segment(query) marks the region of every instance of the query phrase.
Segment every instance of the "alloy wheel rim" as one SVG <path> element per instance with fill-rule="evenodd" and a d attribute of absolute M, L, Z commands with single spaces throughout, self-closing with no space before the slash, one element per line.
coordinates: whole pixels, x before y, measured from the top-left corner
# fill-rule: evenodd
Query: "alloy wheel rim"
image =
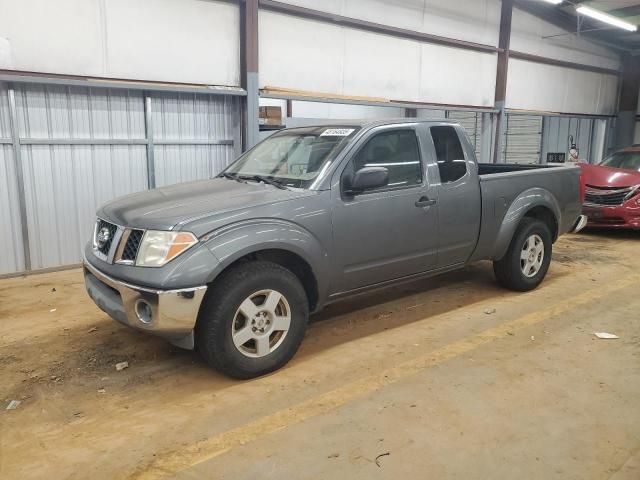
<path fill-rule="evenodd" d="M 520 256 L 520 264 L 522 273 L 529 278 L 533 277 L 541 270 L 544 258 L 544 243 L 541 237 L 537 234 L 533 234 L 526 239 L 522 248 Z"/>
<path fill-rule="evenodd" d="M 244 299 L 236 311 L 232 323 L 232 339 L 235 346 L 243 355 L 253 358 L 258 358 L 266 356 L 275 351 L 283 342 L 289 331 L 291 322 L 291 308 L 285 296 L 276 290 L 266 289 L 255 292 Z"/>

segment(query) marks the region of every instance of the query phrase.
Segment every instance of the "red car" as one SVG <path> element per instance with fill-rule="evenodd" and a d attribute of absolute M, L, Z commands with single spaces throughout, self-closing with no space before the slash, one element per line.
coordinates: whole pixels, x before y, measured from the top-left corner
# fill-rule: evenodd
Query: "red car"
<path fill-rule="evenodd" d="M 597 165 L 580 164 L 583 172 L 582 179 L 584 190 L 584 197 L 583 212 L 588 218 L 588 226 L 630 229 L 640 229 L 640 145 L 635 145 L 615 153 Z"/>

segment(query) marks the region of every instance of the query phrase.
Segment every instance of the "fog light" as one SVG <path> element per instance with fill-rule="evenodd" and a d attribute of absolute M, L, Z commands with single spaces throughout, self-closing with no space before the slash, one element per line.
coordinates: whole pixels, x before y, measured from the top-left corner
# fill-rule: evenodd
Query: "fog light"
<path fill-rule="evenodd" d="M 138 320 L 145 324 L 150 324 L 152 320 L 153 315 L 151 306 L 146 301 L 142 300 L 138 300 L 135 305 L 135 312 Z"/>

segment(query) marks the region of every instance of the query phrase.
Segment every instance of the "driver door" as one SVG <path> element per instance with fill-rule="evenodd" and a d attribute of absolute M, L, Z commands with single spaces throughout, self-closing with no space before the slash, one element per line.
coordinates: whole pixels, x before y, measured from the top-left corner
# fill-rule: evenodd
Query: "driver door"
<path fill-rule="evenodd" d="M 337 181 L 332 181 L 332 215 L 335 268 L 333 278 L 332 293 L 339 293 L 430 270 L 435 267 L 437 258 L 437 190 L 427 183 L 421 145 L 415 124 L 386 126 L 373 129 L 347 161 L 344 168 L 336 171 Z M 351 179 L 358 169 L 381 165 L 389 170 L 389 182 L 386 186 L 356 194 L 348 194 Z"/>

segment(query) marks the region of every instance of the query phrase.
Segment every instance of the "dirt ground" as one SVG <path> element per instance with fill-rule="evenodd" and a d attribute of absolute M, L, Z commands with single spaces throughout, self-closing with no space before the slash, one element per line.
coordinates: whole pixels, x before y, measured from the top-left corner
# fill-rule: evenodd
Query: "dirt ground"
<path fill-rule="evenodd" d="M 0 281 L 0 479 L 275 478 L 315 479 L 322 478 L 545 479 L 640 480 L 640 233 L 591 232 L 563 237 L 555 246 L 552 268 L 542 287 L 525 295 L 504 291 L 495 284 L 490 263 L 481 263 L 453 273 L 333 305 L 314 318 L 302 347 L 291 363 L 279 372 L 253 381 L 232 381 L 208 369 L 196 355 L 116 324 L 94 306 L 85 293 L 80 269 Z M 598 340 L 593 334 L 596 330 L 618 334 L 618 340 Z M 130 367 L 116 372 L 115 363 L 127 361 Z M 5 410 L 11 400 L 22 401 L 16 409 Z"/>

